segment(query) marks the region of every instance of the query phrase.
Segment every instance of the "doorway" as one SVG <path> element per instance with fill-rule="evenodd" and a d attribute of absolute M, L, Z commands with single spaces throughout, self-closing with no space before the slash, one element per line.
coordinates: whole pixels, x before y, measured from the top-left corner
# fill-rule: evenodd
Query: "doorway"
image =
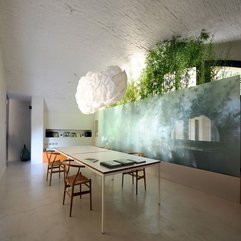
<path fill-rule="evenodd" d="M 7 123 L 7 162 L 18 161 L 20 161 L 20 156 L 21 151 L 22 149 L 25 144 L 27 148 L 30 152 L 31 144 L 31 101 L 29 100 L 25 100 L 14 98 L 8 98 Z"/>

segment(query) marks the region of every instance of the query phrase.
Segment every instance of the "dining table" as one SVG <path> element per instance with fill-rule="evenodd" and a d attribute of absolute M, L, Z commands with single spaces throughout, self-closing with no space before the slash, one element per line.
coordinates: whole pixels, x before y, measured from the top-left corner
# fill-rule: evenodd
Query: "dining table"
<path fill-rule="evenodd" d="M 60 153 L 70 159 L 73 159 L 92 171 L 101 176 L 102 197 L 101 210 L 101 233 L 104 234 L 105 232 L 104 222 L 105 220 L 105 180 L 107 176 L 119 174 L 125 172 L 133 171 L 139 168 L 144 168 L 152 166 L 156 166 L 157 176 L 157 188 L 158 186 L 157 195 L 157 204 L 161 205 L 160 204 L 160 165 L 162 161 L 145 157 L 141 157 L 118 151 L 112 150 L 107 149 L 95 146 L 86 145 L 84 146 L 77 146 L 59 147 L 54 150 Z"/>

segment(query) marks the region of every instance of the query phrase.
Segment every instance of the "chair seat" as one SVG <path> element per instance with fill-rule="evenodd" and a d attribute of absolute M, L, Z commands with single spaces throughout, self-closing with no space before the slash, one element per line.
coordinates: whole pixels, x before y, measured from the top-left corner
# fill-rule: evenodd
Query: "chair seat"
<path fill-rule="evenodd" d="M 60 160 L 55 160 L 57 161 L 51 162 L 48 164 L 49 166 L 54 168 L 57 167 L 62 166 L 62 164 Z"/>
<path fill-rule="evenodd" d="M 141 172 L 144 172 L 146 170 L 143 168 L 139 169 L 138 169 L 134 171 L 126 172 L 122 173 L 125 174 L 123 175 L 128 174 L 135 177 L 139 179 L 140 178 L 144 178 L 144 175 L 141 175 Z"/>
<path fill-rule="evenodd" d="M 132 182 L 134 185 L 134 178 L 136 181 L 136 195 L 138 192 L 138 181 L 141 179 L 145 180 L 144 181 L 144 186 L 146 191 L 146 179 L 145 168 L 139 167 L 141 168 L 139 168 L 135 170 L 122 173 L 122 187 L 123 189 L 124 177 L 127 174 L 132 176 Z M 142 157 L 144 157 L 144 153 L 142 152 L 131 152 L 129 153 L 128 154 L 139 156 Z"/>
<path fill-rule="evenodd" d="M 76 176 L 75 175 L 69 176 L 66 178 L 67 185 L 72 185 L 70 186 L 74 185 L 78 185 L 89 181 L 89 179 L 81 174 L 80 173 L 76 179 Z"/>
<path fill-rule="evenodd" d="M 81 174 L 80 169 L 86 167 L 82 165 L 80 165 L 73 160 L 69 159 L 70 160 L 65 160 L 61 161 L 64 167 L 64 187 L 63 204 L 65 203 L 65 199 L 66 193 L 70 198 L 70 207 L 69 216 L 70 218 L 72 213 L 73 197 L 78 196 L 82 197 L 82 195 L 89 194 L 90 200 L 90 210 L 92 210 L 92 196 L 91 179 L 88 178 Z M 86 188 L 82 189 L 82 187 L 83 186 Z M 75 173 L 75 175 L 72 174 Z M 76 186 L 77 190 L 75 188 Z"/>

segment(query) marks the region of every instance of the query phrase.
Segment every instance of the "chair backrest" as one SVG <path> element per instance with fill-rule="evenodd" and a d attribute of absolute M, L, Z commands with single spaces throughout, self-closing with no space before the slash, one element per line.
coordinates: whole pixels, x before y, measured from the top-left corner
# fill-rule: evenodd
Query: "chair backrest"
<path fill-rule="evenodd" d="M 144 157 L 144 153 L 142 152 L 129 152 L 128 154 L 134 155 L 142 157 Z"/>
<path fill-rule="evenodd" d="M 55 161 L 59 161 L 67 159 L 66 158 L 66 157 L 60 153 L 53 150 L 45 150 L 45 154 L 47 158 L 48 164 L 50 164 Z"/>
<path fill-rule="evenodd" d="M 45 151 L 48 163 L 50 164 L 50 163 L 55 161 L 57 157 L 60 153 L 56 152 L 53 150 L 47 150 Z"/>
<path fill-rule="evenodd" d="M 72 176 L 73 178 L 73 184 L 74 184 L 78 177 L 81 173 L 80 170 L 81 168 L 85 168 L 85 166 L 77 163 L 77 162 L 71 159 L 67 159 L 65 160 L 61 160 L 62 165 L 63 163 L 64 169 L 64 180 L 66 184 L 68 177 Z"/>

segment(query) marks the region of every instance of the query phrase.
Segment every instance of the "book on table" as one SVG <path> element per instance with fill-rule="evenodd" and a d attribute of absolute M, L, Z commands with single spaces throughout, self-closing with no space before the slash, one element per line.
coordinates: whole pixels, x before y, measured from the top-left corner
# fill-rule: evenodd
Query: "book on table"
<path fill-rule="evenodd" d="M 139 164 L 147 162 L 146 161 L 142 159 L 135 159 L 137 160 L 133 160 L 135 164 Z"/>
<path fill-rule="evenodd" d="M 116 160 L 113 160 L 120 163 L 125 166 L 128 165 L 139 164 L 147 162 L 143 159 L 134 159 L 136 160 L 128 159 L 120 159 Z"/>
<path fill-rule="evenodd" d="M 118 160 L 113 160 L 118 163 L 119 163 L 123 166 L 135 165 L 133 164 L 135 164 L 134 160 L 128 159 L 116 159 Z"/>
<path fill-rule="evenodd" d="M 100 162 L 100 166 L 101 165 L 108 168 L 117 168 L 122 166 L 120 163 L 116 162 L 113 160 L 109 161 L 104 161 Z"/>
<path fill-rule="evenodd" d="M 144 163 L 147 161 L 143 160 L 139 160 L 141 159 L 136 160 L 128 159 L 116 159 L 118 160 L 104 161 L 100 162 L 100 165 L 110 168 L 116 168 L 124 166 L 131 166 L 131 165 Z"/>

